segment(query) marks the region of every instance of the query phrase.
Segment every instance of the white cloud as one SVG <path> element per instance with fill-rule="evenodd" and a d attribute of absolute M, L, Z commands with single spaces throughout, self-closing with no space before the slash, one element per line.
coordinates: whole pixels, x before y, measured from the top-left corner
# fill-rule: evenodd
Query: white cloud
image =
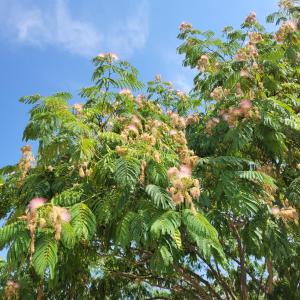
<path fill-rule="evenodd" d="M 142 48 L 146 42 L 148 31 L 148 27 L 147 2 L 142 2 L 133 16 L 129 16 L 127 20 L 120 20 L 120 24 L 114 24 L 106 31 L 104 30 L 100 32 L 94 24 L 73 18 L 68 7 L 66 0 L 53 0 L 54 5 L 47 10 L 34 5 L 32 1 L 24 0 L 1 0 L 0 7 L 0 24 L 3 28 L 2 33 L 16 41 L 34 46 L 44 47 L 49 45 L 61 48 L 73 54 L 90 57 L 102 51 L 104 44 L 107 51 L 111 48 L 125 55 L 130 55 L 134 50 Z"/>

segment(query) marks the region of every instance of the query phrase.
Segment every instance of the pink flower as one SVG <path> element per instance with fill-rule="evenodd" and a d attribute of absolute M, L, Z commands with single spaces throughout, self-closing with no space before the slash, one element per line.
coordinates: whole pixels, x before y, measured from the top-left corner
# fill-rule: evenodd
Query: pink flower
<path fill-rule="evenodd" d="M 294 21 L 290 20 L 289 20 L 285 22 L 282 26 L 286 31 L 291 32 L 296 31 L 297 27 L 296 23 Z"/>
<path fill-rule="evenodd" d="M 228 121 L 229 117 L 229 115 L 228 114 L 224 114 L 222 117 L 224 121 Z"/>
<path fill-rule="evenodd" d="M 256 12 L 254 11 L 252 12 L 246 17 L 245 22 L 248 23 L 255 23 L 256 21 Z"/>
<path fill-rule="evenodd" d="M 242 110 L 238 108 L 234 108 L 232 111 L 232 113 L 234 116 L 238 116 L 242 114 Z"/>
<path fill-rule="evenodd" d="M 200 197 L 201 192 L 199 187 L 193 187 L 190 189 L 190 193 L 193 198 L 196 199 Z"/>
<path fill-rule="evenodd" d="M 45 204 L 47 200 L 48 199 L 42 198 L 35 198 L 31 200 L 28 205 L 28 209 L 31 209 L 29 210 L 34 211 Z"/>
<path fill-rule="evenodd" d="M 248 77 L 250 76 L 249 72 L 247 70 L 243 69 L 240 71 L 240 76 L 243 77 L 247 78 Z"/>
<path fill-rule="evenodd" d="M 124 89 L 120 91 L 119 94 L 122 95 L 131 96 L 132 94 L 130 89 Z"/>
<path fill-rule="evenodd" d="M 209 59 L 207 55 L 202 55 L 198 61 L 197 65 L 199 70 L 203 72 L 209 64 Z"/>
<path fill-rule="evenodd" d="M 278 206 L 273 206 L 271 210 L 271 214 L 275 216 L 278 216 L 280 212 L 280 208 L 279 210 Z"/>
<path fill-rule="evenodd" d="M 56 223 L 60 221 L 65 222 L 70 222 L 71 220 L 71 215 L 68 209 L 63 207 L 58 206 L 54 206 L 53 208 L 52 215 L 53 221 Z"/>
<path fill-rule="evenodd" d="M 280 0 L 279 2 L 279 6 L 283 8 L 284 9 L 289 9 L 294 7 L 295 5 L 295 1 L 293 0 Z"/>
<path fill-rule="evenodd" d="M 211 119 L 213 123 L 218 124 L 220 121 L 220 119 L 215 117 Z"/>
<path fill-rule="evenodd" d="M 65 222 L 70 222 L 71 220 L 71 215 L 69 211 L 67 211 L 69 210 L 63 207 L 61 207 L 60 210 L 59 214 L 62 221 Z"/>
<path fill-rule="evenodd" d="M 253 44 L 259 43 L 264 40 L 263 39 L 263 38 L 261 34 L 257 32 L 249 32 L 248 35 L 249 35 L 250 43 Z"/>
<path fill-rule="evenodd" d="M 192 29 L 192 25 L 190 23 L 182 22 L 179 27 L 179 30 L 182 32 L 186 30 L 190 30 Z"/>
<path fill-rule="evenodd" d="M 225 110 L 223 108 L 219 113 L 220 116 L 223 116 L 225 114 Z"/>
<path fill-rule="evenodd" d="M 176 91 L 176 93 L 177 97 L 181 98 L 185 98 L 186 96 L 185 92 L 181 91 L 177 90 L 179 91 Z"/>
<path fill-rule="evenodd" d="M 192 168 L 190 166 L 186 165 L 181 165 L 179 169 L 179 171 L 177 175 L 177 178 L 187 178 L 191 177 L 192 173 Z"/>
<path fill-rule="evenodd" d="M 83 105 L 79 103 L 77 103 L 73 105 L 75 111 L 78 113 L 82 112 L 83 108 Z"/>
<path fill-rule="evenodd" d="M 116 54 L 112 53 L 100 53 L 97 55 L 97 59 L 98 58 L 102 60 L 106 59 L 107 57 L 111 63 L 112 62 L 116 60 L 118 60 L 118 56 Z"/>
<path fill-rule="evenodd" d="M 178 172 L 178 169 L 176 167 L 173 167 L 169 168 L 167 172 L 168 178 L 170 178 L 170 179 L 176 176 Z"/>
<path fill-rule="evenodd" d="M 211 95 L 209 96 L 215 100 L 221 100 L 223 98 L 224 94 L 223 88 L 219 86 L 220 87 L 216 87 L 210 94 Z"/>
<path fill-rule="evenodd" d="M 134 124 L 130 124 L 130 126 L 129 124 L 127 128 L 130 132 L 131 131 L 135 133 L 138 133 L 138 129 L 137 128 Z"/>
<path fill-rule="evenodd" d="M 249 100 L 242 100 L 240 103 L 240 108 L 244 109 L 242 110 L 246 109 L 246 110 L 251 108 L 252 106 L 252 102 Z"/>

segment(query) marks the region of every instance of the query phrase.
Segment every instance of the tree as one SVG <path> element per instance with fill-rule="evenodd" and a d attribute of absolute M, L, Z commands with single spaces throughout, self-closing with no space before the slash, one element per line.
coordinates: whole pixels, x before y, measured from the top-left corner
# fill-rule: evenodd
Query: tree
<path fill-rule="evenodd" d="M 158 74 L 147 86 L 147 92 L 137 77 L 137 70 L 125 61 L 120 61 L 114 53 L 103 53 L 94 58 L 93 86 L 81 90 L 80 94 L 85 103 L 70 105 L 71 94 L 59 93 L 46 97 L 39 95 L 24 97 L 19 101 L 31 105 L 29 122 L 24 131 L 24 141 L 38 141 L 38 152 L 35 158 L 29 145 L 22 147 L 22 156 L 18 164 L 2 168 L 1 203 L 1 217 L 6 219 L 6 224 L 0 231 L 0 245 L 8 249 L 7 262 L 0 263 L 1 296 L 10 299 L 28 299 L 190 299 L 298 299 L 300 295 L 299 277 L 299 236 L 298 216 L 300 189 L 299 79 L 300 75 L 299 44 L 299 7 L 292 1 L 282 1 L 280 11 L 269 16 L 267 20 L 280 26 L 276 34 L 267 33 L 257 21 L 255 13 L 251 13 L 242 24 L 241 30 L 225 27 L 222 39 L 215 38 L 213 33 L 196 30 L 188 23 L 181 23 L 179 37 L 183 42 L 177 51 L 185 56 L 184 65 L 198 69 L 190 95 L 174 90 L 169 82 L 164 82 Z M 144 95 L 133 95 L 138 90 L 144 91 Z"/>

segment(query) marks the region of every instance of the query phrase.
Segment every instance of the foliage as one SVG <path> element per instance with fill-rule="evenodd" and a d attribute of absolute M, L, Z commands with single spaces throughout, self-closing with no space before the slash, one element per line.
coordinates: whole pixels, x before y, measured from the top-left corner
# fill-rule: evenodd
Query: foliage
<path fill-rule="evenodd" d="M 185 56 L 183 65 L 197 69 L 193 90 L 188 94 L 174 89 L 158 75 L 148 83 L 147 92 L 137 77 L 137 70 L 127 62 L 121 61 L 112 53 L 101 54 L 93 59 L 95 70 L 92 78 L 94 85 L 80 91 L 83 103 L 68 104 L 72 96 L 68 93 L 58 93 L 51 96 L 36 95 L 23 97 L 20 101 L 31 106 L 29 122 L 24 131 L 24 141 L 38 141 L 38 151 L 34 158 L 29 145 L 23 147 L 21 160 L 15 165 L 2 168 L 0 174 L 1 217 L 6 221 L 0 232 L 0 245 L 8 250 L 7 261 L 0 261 L 0 294 L 2 298 L 17 299 L 21 294 L 23 299 L 205 299 L 299 299 L 300 247 L 298 217 L 300 189 L 300 153 L 299 88 L 300 84 L 299 37 L 299 8 L 294 1 L 281 1 L 280 11 L 269 16 L 267 20 L 280 27 L 275 34 L 266 32 L 253 13 L 248 16 L 238 31 L 226 26 L 222 38 L 216 38 L 212 32 L 202 32 L 185 23 L 181 24 L 178 38 L 183 40 L 177 51 Z M 143 91 L 145 95 L 134 95 L 132 91 Z"/>

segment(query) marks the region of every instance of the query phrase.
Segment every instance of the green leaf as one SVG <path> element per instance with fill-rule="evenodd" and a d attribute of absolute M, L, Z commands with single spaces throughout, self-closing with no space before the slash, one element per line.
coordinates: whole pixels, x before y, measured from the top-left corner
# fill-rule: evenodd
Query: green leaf
<path fill-rule="evenodd" d="M 151 184 L 150 184 L 146 186 L 146 192 L 154 202 L 154 203 L 157 207 L 161 207 L 164 209 L 170 208 L 174 208 L 174 205 L 172 200 L 165 189 L 155 185 Z"/>
<path fill-rule="evenodd" d="M 55 196 L 51 199 L 51 202 L 55 205 L 64 206 L 64 207 L 68 206 L 72 206 L 72 205 L 77 203 L 81 201 L 82 191 L 67 190 Z"/>
<path fill-rule="evenodd" d="M 125 185 L 132 186 L 136 184 L 138 180 L 140 172 L 140 164 L 138 160 L 133 158 L 119 158 L 116 163 L 115 178 L 118 183 L 122 185 Z"/>
<path fill-rule="evenodd" d="M 50 269 L 49 270 L 51 280 L 55 277 L 55 267 L 57 263 L 58 260 L 57 251 L 58 250 L 57 243 L 53 237 L 45 235 L 37 240 L 36 242 L 35 251 L 32 260 L 32 264 L 35 270 L 39 276 L 44 277 L 46 270 Z"/>
<path fill-rule="evenodd" d="M 175 231 L 177 230 L 181 223 L 180 213 L 175 211 L 167 211 L 157 216 L 151 226 L 150 230 L 153 235 L 158 238 L 163 235 L 168 234 L 171 236 L 175 236 Z"/>
<path fill-rule="evenodd" d="M 77 239 L 81 239 L 88 240 L 92 237 L 96 229 L 96 219 L 94 215 L 87 205 L 83 203 L 78 203 L 71 207 L 70 210 L 72 217 L 71 224 L 74 230 Z"/>

